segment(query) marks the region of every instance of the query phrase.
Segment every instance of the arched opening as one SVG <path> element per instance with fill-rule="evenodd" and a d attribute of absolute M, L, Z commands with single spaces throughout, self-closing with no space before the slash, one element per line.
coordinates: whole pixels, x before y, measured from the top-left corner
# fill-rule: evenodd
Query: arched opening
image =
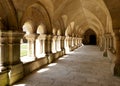
<path fill-rule="evenodd" d="M 45 45 L 46 33 L 47 29 L 46 31 L 46 26 L 42 23 L 38 26 L 37 31 L 38 36 L 39 35 L 36 40 L 36 54 L 37 58 L 41 58 L 45 56 Z"/>
<path fill-rule="evenodd" d="M 96 35 L 90 35 L 89 39 L 90 41 L 90 43 L 88 44 L 92 45 L 96 45 Z"/>
<path fill-rule="evenodd" d="M 97 39 L 96 34 L 93 30 L 89 29 L 84 33 L 83 38 L 83 44 L 88 45 L 96 45 L 97 43 Z"/>
<path fill-rule="evenodd" d="M 26 21 L 23 25 L 22 27 L 23 31 L 24 33 L 25 31 L 25 35 L 24 36 L 21 40 L 20 51 L 20 57 L 22 58 L 20 58 L 23 63 L 29 62 L 35 60 L 34 55 L 33 57 L 34 53 L 34 41 L 30 39 L 32 38 L 30 37 L 34 37 L 32 36 L 33 34 L 33 25 L 31 21 Z"/>

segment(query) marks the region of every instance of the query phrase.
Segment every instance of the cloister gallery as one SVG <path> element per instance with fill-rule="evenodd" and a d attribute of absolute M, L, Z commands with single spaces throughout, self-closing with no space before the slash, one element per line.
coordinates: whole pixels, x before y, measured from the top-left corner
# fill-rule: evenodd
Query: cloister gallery
<path fill-rule="evenodd" d="M 12 85 L 12 84 L 26 76 L 35 70 L 54 61 L 60 57 L 74 50 L 83 45 L 97 45 L 100 49 L 101 52 L 103 52 L 103 56 L 109 58 L 114 66 L 113 70 L 112 70 L 115 76 L 120 76 L 120 0 L 0 0 L 0 86 Z"/>

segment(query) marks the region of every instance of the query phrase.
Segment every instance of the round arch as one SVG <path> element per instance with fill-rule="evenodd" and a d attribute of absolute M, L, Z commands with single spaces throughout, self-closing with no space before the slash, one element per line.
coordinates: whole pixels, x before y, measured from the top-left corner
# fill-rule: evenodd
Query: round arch
<path fill-rule="evenodd" d="M 97 43 L 97 35 L 95 31 L 89 28 L 89 29 L 86 30 L 83 36 L 83 44 L 90 45 L 96 45 Z"/>
<path fill-rule="evenodd" d="M 32 34 L 34 31 L 34 27 L 32 21 L 26 21 L 23 25 L 22 29 L 24 30 L 22 31 L 27 33 L 25 34 Z"/>
<path fill-rule="evenodd" d="M 44 6 L 39 3 L 35 3 L 33 4 L 26 9 L 26 11 L 25 11 L 23 16 L 21 20 L 21 27 L 23 25 L 26 20 L 31 20 L 34 24 L 35 29 L 34 27 L 34 33 L 36 33 L 38 29 L 38 28 L 41 24 L 42 22 L 43 26 L 44 24 L 46 28 L 47 28 L 45 32 L 45 33 L 50 34 L 52 34 L 52 30 L 51 21 L 49 15 L 47 11 L 44 7 Z"/>
<path fill-rule="evenodd" d="M 37 30 L 37 34 L 46 34 L 46 26 L 45 25 L 41 23 L 38 27 Z"/>

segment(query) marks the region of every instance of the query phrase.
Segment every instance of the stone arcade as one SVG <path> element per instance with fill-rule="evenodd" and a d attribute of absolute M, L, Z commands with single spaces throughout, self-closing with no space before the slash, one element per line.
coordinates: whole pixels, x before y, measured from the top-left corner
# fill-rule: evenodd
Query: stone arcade
<path fill-rule="evenodd" d="M 2 86 L 11 85 L 25 76 L 26 76 L 33 71 L 40 68 L 44 65 L 48 64 L 52 62 L 58 58 L 81 46 L 83 44 L 81 43 L 87 44 L 98 45 L 101 51 L 104 51 L 103 56 L 110 58 L 111 60 L 115 65 L 113 71 L 115 76 L 120 76 L 120 20 L 120 1 L 118 0 L 62 0 L 0 0 L 0 86 Z M 27 48 L 27 53 L 25 57 L 21 57 L 21 46 L 22 44 L 26 44 Z"/>

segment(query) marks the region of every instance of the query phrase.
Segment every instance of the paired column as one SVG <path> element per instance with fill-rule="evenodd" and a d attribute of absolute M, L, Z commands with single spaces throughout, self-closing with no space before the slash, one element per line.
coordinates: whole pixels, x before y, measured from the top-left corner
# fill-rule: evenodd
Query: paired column
<path fill-rule="evenodd" d="M 56 53 L 57 51 L 56 47 L 57 43 L 56 45 L 57 36 L 53 36 L 52 39 L 52 53 Z"/>
<path fill-rule="evenodd" d="M 64 43 L 66 43 L 64 45 L 65 49 L 65 53 L 71 52 L 70 51 L 69 40 L 69 36 L 66 36 L 65 39 Z"/>
<path fill-rule="evenodd" d="M 28 50 L 27 48 L 28 52 L 27 50 L 27 56 L 30 57 L 32 57 L 35 61 L 36 57 L 36 42 L 37 34 L 30 34 L 25 36 L 28 42 Z"/>
<path fill-rule="evenodd" d="M 107 53 L 108 47 L 108 39 L 109 35 L 107 34 L 105 34 L 104 41 L 104 49 L 103 56 L 106 57 L 108 56 L 108 51 Z"/>
<path fill-rule="evenodd" d="M 116 30 L 115 32 L 116 44 L 116 57 L 114 71 L 114 75 L 116 76 L 120 76 L 120 34 L 119 30 Z"/>
<path fill-rule="evenodd" d="M 52 40 L 52 36 L 51 35 L 47 35 L 45 41 L 45 53 L 48 55 L 52 53 L 52 44 L 51 46 Z"/>
<path fill-rule="evenodd" d="M 56 41 L 57 45 L 56 47 L 58 52 L 61 51 L 61 36 L 57 36 L 57 43 Z"/>
<path fill-rule="evenodd" d="M 40 35 L 39 35 L 36 41 L 36 54 L 37 58 L 44 57 L 46 55 L 45 50 L 45 45 L 46 35 L 44 34 Z"/>

